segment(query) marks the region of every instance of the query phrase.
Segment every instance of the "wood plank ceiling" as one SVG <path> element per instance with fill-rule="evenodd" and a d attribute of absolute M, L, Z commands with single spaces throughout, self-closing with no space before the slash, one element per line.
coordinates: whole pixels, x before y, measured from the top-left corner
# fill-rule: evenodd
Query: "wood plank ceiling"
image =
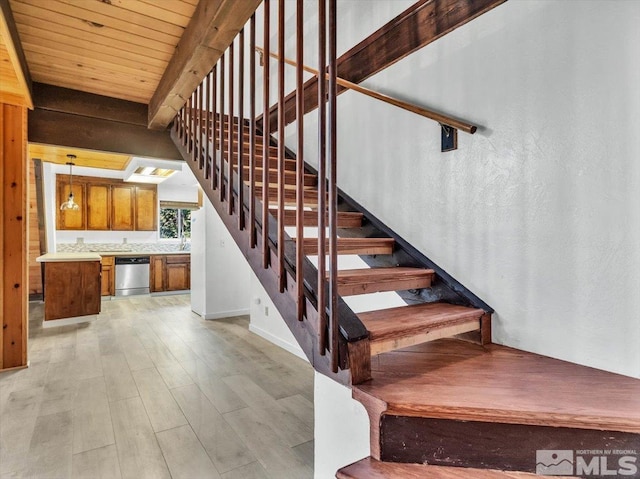
<path fill-rule="evenodd" d="M 80 166 L 116 170 L 124 170 L 127 166 L 131 158 L 130 156 L 121 154 L 93 151 L 67 147 L 29 143 L 28 148 L 28 156 L 30 160 L 37 158 L 43 161 L 59 164 L 66 164 L 69 160 L 66 155 L 70 154 L 77 155 L 73 161 L 76 166 Z"/>
<path fill-rule="evenodd" d="M 10 4 L 32 77 L 35 81 L 147 104 L 151 98 L 197 5 L 197 0 L 10 0 Z"/>

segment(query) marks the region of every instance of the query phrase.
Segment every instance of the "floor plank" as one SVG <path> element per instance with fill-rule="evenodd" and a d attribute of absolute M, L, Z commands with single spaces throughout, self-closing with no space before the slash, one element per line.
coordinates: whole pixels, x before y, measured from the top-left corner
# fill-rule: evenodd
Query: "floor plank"
<path fill-rule="evenodd" d="M 134 479 L 145 478 L 171 478 L 151 425 L 145 411 L 142 400 L 138 397 L 113 402 L 110 404 L 118 454 L 122 477 Z"/>
<path fill-rule="evenodd" d="M 190 426 L 187 425 L 163 431 L 157 434 L 157 438 L 170 471 L 172 479 L 179 479 L 208 478 L 213 479 L 220 478 L 220 475 L 213 464 L 196 436 Z"/>
<path fill-rule="evenodd" d="M 107 446 L 87 451 L 73 455 L 71 479 L 121 479 L 121 475 L 120 470 L 116 447 L 114 444 Z"/>
<path fill-rule="evenodd" d="M 104 378 L 100 377 L 83 380 L 78 383 L 78 393 L 73 412 L 73 453 L 75 454 L 113 444 L 115 441 L 109 405 Z"/>
<path fill-rule="evenodd" d="M 255 458 L 233 429 L 224 419 L 209 400 L 195 384 L 173 389 L 172 393 L 188 420 L 193 430 L 216 466 L 217 470 L 222 473 L 232 470 L 255 461 Z"/>
<path fill-rule="evenodd" d="M 159 373 L 155 368 L 143 369 L 145 370 L 134 371 L 133 375 L 145 408 L 148 417 L 155 432 L 173 428 L 187 424 L 187 421 Z"/>
<path fill-rule="evenodd" d="M 116 401 L 138 396 L 139 394 L 135 383 L 127 362 L 123 353 L 119 353 L 102 356 L 102 363 L 109 401 Z"/>
<path fill-rule="evenodd" d="M 304 479 L 313 477 L 313 469 L 312 465 L 304 463 L 292 449 L 282 442 L 280 438 L 263 419 L 259 413 L 250 408 L 244 408 L 224 415 L 225 420 L 230 424 L 268 472 L 271 477 L 283 479 Z"/>

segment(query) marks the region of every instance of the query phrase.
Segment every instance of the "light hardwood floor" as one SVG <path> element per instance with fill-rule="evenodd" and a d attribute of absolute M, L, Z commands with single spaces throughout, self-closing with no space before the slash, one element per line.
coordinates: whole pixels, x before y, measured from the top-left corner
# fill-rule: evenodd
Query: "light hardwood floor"
<path fill-rule="evenodd" d="M 104 302 L 100 321 L 42 330 L 43 304 L 32 302 L 30 310 L 29 369 L 0 373 L 0 477 L 71 478 L 149 478 L 300 479 L 313 477 L 313 369 L 305 362 L 248 331 L 247 316 L 206 322 L 190 311 L 189 295 L 135 297 Z"/>

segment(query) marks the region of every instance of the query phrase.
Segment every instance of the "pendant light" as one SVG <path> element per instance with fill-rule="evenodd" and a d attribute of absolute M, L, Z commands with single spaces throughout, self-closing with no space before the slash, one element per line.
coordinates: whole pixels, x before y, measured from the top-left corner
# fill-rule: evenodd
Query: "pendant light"
<path fill-rule="evenodd" d="M 76 157 L 76 155 L 68 154 L 67 157 L 70 161 L 66 162 L 67 165 L 69 165 L 70 172 L 69 175 L 69 195 L 67 200 L 60 205 L 60 210 L 72 210 L 76 211 L 79 210 L 79 206 L 74 200 L 73 190 L 72 185 L 72 168 L 74 165 L 73 161 Z"/>

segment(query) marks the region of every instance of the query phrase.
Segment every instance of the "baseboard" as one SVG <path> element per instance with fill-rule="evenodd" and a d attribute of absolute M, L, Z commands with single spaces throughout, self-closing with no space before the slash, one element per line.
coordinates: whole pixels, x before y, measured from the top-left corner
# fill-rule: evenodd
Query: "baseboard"
<path fill-rule="evenodd" d="M 204 319 L 207 320 L 212 320 L 219 319 L 228 318 L 246 315 L 250 314 L 250 309 L 240 309 L 238 310 L 234 310 L 226 311 L 215 313 L 208 313 L 206 314 L 196 313 Z"/>
<path fill-rule="evenodd" d="M 298 344 L 293 344 L 283 340 L 283 339 L 263 329 L 252 324 L 249 325 L 249 330 L 254 333 L 271 342 L 306 361 L 308 361 L 308 359 Z"/>

